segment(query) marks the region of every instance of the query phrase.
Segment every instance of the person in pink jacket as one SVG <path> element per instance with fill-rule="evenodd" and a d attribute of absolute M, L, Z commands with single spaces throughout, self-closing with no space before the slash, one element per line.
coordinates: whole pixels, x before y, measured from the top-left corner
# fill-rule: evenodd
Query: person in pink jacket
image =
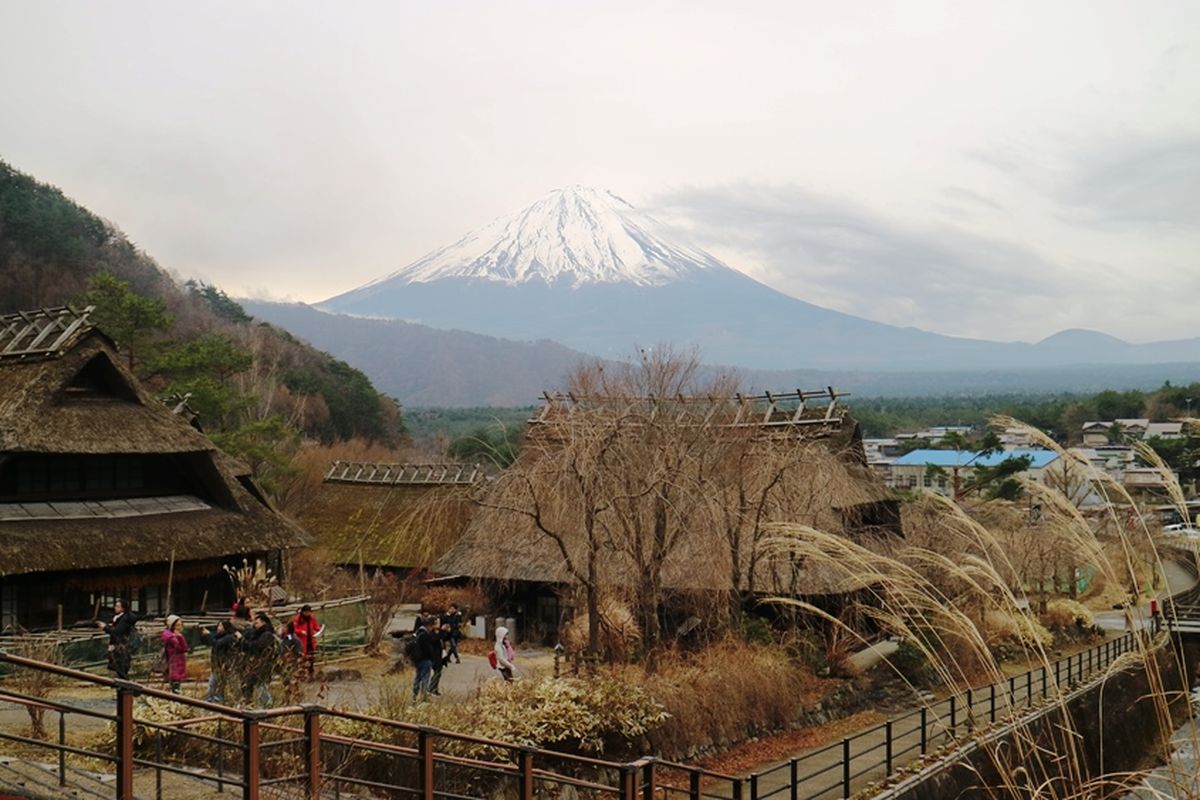
<path fill-rule="evenodd" d="M 172 614 L 167 617 L 167 625 L 161 635 L 163 645 L 166 658 L 166 676 L 172 692 L 178 694 L 182 683 L 187 677 L 186 655 L 189 648 L 183 633 L 183 621 L 179 616 Z"/>

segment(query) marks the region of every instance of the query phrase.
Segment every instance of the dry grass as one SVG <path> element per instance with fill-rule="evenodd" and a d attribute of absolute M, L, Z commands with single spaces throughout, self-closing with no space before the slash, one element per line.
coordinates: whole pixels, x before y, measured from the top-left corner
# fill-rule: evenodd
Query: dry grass
<path fill-rule="evenodd" d="M 1069 497 L 1037 484 L 1025 484 L 1030 509 L 1037 505 L 1037 518 L 1015 506 L 977 504 L 969 509 L 943 498 L 923 497 L 905 519 L 918 521 L 905 542 L 886 555 L 871 551 L 841 536 L 801 525 L 778 525 L 768 547 L 806 563 L 852 572 L 871 582 L 874 602 L 864 604 L 864 612 L 879 627 L 914 644 L 943 685 L 962 688 L 981 681 L 996 682 L 1004 676 L 994 650 L 1016 647 L 1020 656 L 1035 663 L 1050 664 L 1048 630 L 1021 610 L 1027 603 L 1023 587 L 1034 584 L 1040 593 L 1062 584 L 1054 578 L 1065 555 L 1071 567 L 1093 565 L 1107 585 L 1127 585 L 1136 591 L 1147 570 L 1162 567 L 1155 541 L 1127 491 L 1076 453 L 1063 450 L 1038 431 L 1029 431 L 1035 440 L 1057 451 L 1109 504 L 1102 519 L 1086 519 Z M 1105 795 L 1101 787 L 1115 777 L 1091 774 L 1081 738 L 1067 734 L 1050 743 L 1019 727 L 1006 753 L 991 753 L 1003 785 L 987 788 L 1002 796 L 1016 792 L 1016 785 L 1034 774 L 1047 780 L 1021 796 L 1043 798 L 1073 798 Z M 1150 640 L 1142 639 L 1137 651 L 1112 669 L 1119 669 L 1138 662 L 1145 662 L 1153 706 L 1160 735 L 1169 736 L 1174 726 L 1166 678 L 1146 655 Z M 1047 604 L 1048 622 L 1073 625 L 1087 610 L 1075 603 Z M 1037 563 L 1022 561 L 1031 538 L 1023 532 L 1034 528 L 1053 540 L 1053 548 L 1037 555 Z M 777 598 L 777 602 L 799 608 L 855 635 L 853 630 L 819 608 L 791 598 Z M 1172 488 L 1170 498 L 1179 506 L 1184 498 L 1168 468 L 1147 455 L 1146 459 Z M 1057 696 L 1062 730 L 1076 730 L 1061 696 Z M 1025 428 L 1014 419 L 997 419 L 995 424 L 1008 428 Z M 1192 674 L 1182 663 L 1176 665 L 1181 674 Z M 1020 774 L 1009 765 L 1022 764 Z"/>
<path fill-rule="evenodd" d="M 818 680 L 780 647 L 747 644 L 728 639 L 695 654 L 671 654 L 663 658 L 656 673 L 648 675 L 638 667 L 619 668 L 617 673 L 623 683 L 641 688 L 663 706 L 670 717 L 648 733 L 652 751 L 668 758 L 687 757 L 695 753 L 725 747 L 743 740 L 793 727 L 799 714 L 831 689 L 830 682 Z"/>

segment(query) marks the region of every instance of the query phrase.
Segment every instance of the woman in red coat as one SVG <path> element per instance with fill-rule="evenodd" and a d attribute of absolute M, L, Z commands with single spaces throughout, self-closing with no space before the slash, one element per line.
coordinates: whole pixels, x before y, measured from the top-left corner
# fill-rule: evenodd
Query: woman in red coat
<path fill-rule="evenodd" d="M 312 679 L 314 671 L 314 663 L 317 646 L 317 638 L 323 632 L 323 628 L 312 613 L 311 606 L 306 604 L 299 611 L 293 620 L 295 635 L 299 642 L 302 659 L 304 677 Z"/>
<path fill-rule="evenodd" d="M 183 621 L 179 616 L 172 614 L 167 617 L 167 626 L 162 633 L 161 637 L 166 658 L 166 676 L 172 692 L 178 694 L 182 683 L 187 677 L 186 654 L 189 648 L 183 633 Z"/>

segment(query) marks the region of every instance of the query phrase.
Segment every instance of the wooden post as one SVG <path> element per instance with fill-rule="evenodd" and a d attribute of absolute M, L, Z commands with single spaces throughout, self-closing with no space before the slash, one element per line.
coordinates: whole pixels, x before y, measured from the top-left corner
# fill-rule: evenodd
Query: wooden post
<path fill-rule="evenodd" d="M 311 800 L 321 800 L 321 748 L 320 725 L 320 710 L 315 707 L 305 708 L 305 722 L 304 727 L 307 781 L 308 794 Z"/>
<path fill-rule="evenodd" d="M 621 800 L 638 800 L 637 783 L 637 767 L 633 764 L 626 764 L 622 769 L 622 777 Z"/>
<path fill-rule="evenodd" d="M 535 788 L 533 759 L 535 750 L 524 746 L 518 753 L 519 784 L 519 797 L 523 800 L 533 800 Z"/>
<path fill-rule="evenodd" d="M 133 734 L 134 722 L 133 703 L 134 695 L 132 690 L 121 684 L 117 689 L 116 708 L 116 787 L 118 800 L 134 800 L 133 775 L 134 760 L 133 743 Z"/>
<path fill-rule="evenodd" d="M 655 778 L 654 762 L 653 759 L 647 759 L 643 768 L 643 800 L 654 800 Z"/>
<path fill-rule="evenodd" d="M 418 793 L 421 800 L 434 800 L 434 760 L 433 733 L 432 729 L 423 727 L 418 732 Z"/>
<path fill-rule="evenodd" d="M 207 602 L 209 593 L 209 589 L 205 589 L 202 595 L 202 600 L 200 606 L 200 610 L 202 614 L 207 614 Z"/>
<path fill-rule="evenodd" d="M 175 559 L 175 549 L 173 548 L 170 555 L 169 568 L 168 574 L 166 602 L 164 611 L 168 614 L 172 613 L 172 601 L 173 579 L 173 575 Z"/>
<path fill-rule="evenodd" d="M 243 794 L 243 800 L 259 800 L 259 786 L 261 767 L 260 736 L 259 723 L 256 716 L 246 716 L 243 720 L 243 767 L 242 772 Z"/>

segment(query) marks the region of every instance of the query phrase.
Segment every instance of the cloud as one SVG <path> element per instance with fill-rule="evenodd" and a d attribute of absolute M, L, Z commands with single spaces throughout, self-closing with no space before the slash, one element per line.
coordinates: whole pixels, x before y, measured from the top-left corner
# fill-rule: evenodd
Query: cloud
<path fill-rule="evenodd" d="M 1058 188 L 1057 199 L 1065 206 L 1069 219 L 1086 224 L 1102 225 L 1110 224 L 1148 226 L 1200 233 L 1200 135 L 1167 138 L 1135 139 L 1112 143 L 1078 154 L 1071 163 L 1065 179 Z"/>
<path fill-rule="evenodd" d="M 1065 322 L 1058 300 L 1071 289 L 1064 271 L 1028 246 L 975 234 L 954 226 L 915 227 L 854 202 L 822 196 L 795 185 L 738 184 L 719 187 L 679 189 L 656 199 L 652 212 L 686 230 L 694 241 L 779 289 L 808 301 L 890 324 L 909 325 L 939 332 L 1004 339 L 1037 337 Z M 995 202 L 970 192 L 977 207 L 995 206 Z"/>

